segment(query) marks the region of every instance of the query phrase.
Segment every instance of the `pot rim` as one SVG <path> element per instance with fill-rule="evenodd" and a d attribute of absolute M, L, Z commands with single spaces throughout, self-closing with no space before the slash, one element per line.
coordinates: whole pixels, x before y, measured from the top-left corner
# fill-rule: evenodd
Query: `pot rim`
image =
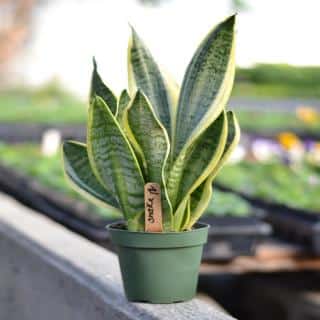
<path fill-rule="evenodd" d="M 162 248 L 175 248 L 199 246 L 205 244 L 207 240 L 208 234 L 209 225 L 205 223 L 199 222 L 195 223 L 195 228 L 189 231 L 173 232 L 149 232 L 129 231 L 124 229 L 116 228 L 116 226 L 122 225 L 125 223 L 123 221 L 119 222 L 115 222 L 106 226 L 111 235 L 112 240 L 115 244 L 126 247 L 141 248 L 155 248 L 153 249 Z"/>
<path fill-rule="evenodd" d="M 208 223 L 202 222 L 198 222 L 193 225 L 196 227 L 191 230 L 179 231 L 180 232 L 175 231 L 169 232 L 155 232 L 135 231 L 131 231 L 124 229 L 116 228 L 121 225 L 121 226 L 125 224 L 125 222 L 124 220 L 120 220 L 108 224 L 106 227 L 109 231 L 110 229 L 115 230 L 121 232 L 123 232 L 135 234 L 146 234 L 150 235 L 151 234 L 155 234 L 159 235 L 159 234 L 163 235 L 170 234 L 174 234 L 191 233 L 196 232 L 203 228 L 210 228 L 210 226 Z"/>

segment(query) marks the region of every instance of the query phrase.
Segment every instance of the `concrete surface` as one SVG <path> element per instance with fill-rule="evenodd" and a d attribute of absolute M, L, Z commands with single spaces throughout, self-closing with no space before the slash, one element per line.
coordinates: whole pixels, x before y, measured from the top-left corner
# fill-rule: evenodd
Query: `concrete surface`
<path fill-rule="evenodd" d="M 28 209 L 5 195 L 0 194 L 0 319 L 11 320 L 90 320 L 113 319 L 121 320 L 165 319 L 230 320 L 234 319 L 224 313 L 216 307 L 198 299 L 189 302 L 169 305 L 155 305 L 132 303 L 127 302 L 124 296 L 117 259 L 115 255 L 71 232 L 43 216 Z"/>

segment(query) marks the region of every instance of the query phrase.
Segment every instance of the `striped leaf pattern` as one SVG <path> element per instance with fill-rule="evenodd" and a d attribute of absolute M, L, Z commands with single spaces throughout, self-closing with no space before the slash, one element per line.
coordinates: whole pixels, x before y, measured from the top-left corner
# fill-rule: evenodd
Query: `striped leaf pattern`
<path fill-rule="evenodd" d="M 99 74 L 97 70 L 97 64 L 95 58 L 93 58 L 93 71 L 91 80 L 90 99 L 90 100 L 94 98 L 96 95 L 101 97 L 109 107 L 113 114 L 117 114 L 117 100 L 115 96 L 112 92 L 104 83 Z"/>
<path fill-rule="evenodd" d="M 144 231 L 144 185 L 148 182 L 157 182 L 161 187 L 163 215 L 163 230 L 168 231 L 180 231 L 190 229 L 205 210 L 212 196 L 212 183 L 218 172 L 224 164 L 239 141 L 240 131 L 236 116 L 230 111 L 226 112 L 225 107 L 230 95 L 233 83 L 235 66 L 235 45 L 234 34 L 235 16 L 231 16 L 216 26 L 203 40 L 189 63 L 180 88 L 168 73 L 160 69 L 150 52 L 133 28 L 128 47 L 128 75 L 129 93 L 124 89 L 118 99 L 104 83 L 97 70 L 97 63 L 93 60 L 87 135 L 87 145 L 75 142 L 66 142 L 63 147 L 64 168 L 67 177 L 75 188 L 91 200 L 95 199 L 100 203 L 122 211 L 127 223 L 128 229 L 132 231 Z"/>
<path fill-rule="evenodd" d="M 82 194 L 91 200 L 97 199 L 104 203 L 105 205 L 110 207 L 119 209 L 119 205 L 117 201 L 114 196 L 103 187 L 92 172 L 87 153 L 87 149 L 85 145 L 78 142 L 68 141 L 63 144 L 63 155 L 64 169 L 67 177 L 73 186 L 76 186 L 78 190 L 82 190 Z"/>
<path fill-rule="evenodd" d="M 139 226 L 139 220 L 144 211 L 144 180 L 140 168 L 133 150 L 118 123 L 108 107 L 100 97 L 95 97 L 90 106 L 89 113 L 87 139 L 87 146 L 90 163 L 94 173 L 102 185 L 111 189 L 112 194 L 114 194 L 128 222 L 128 229 L 133 230 L 139 227 L 142 231 L 143 226 Z"/>
<path fill-rule="evenodd" d="M 234 73 L 234 28 L 235 16 L 231 16 L 212 30 L 202 42 L 193 57 L 188 67 L 184 77 L 180 94 L 177 113 L 173 155 L 173 159 L 177 158 L 182 149 L 186 147 L 186 143 L 190 140 L 194 139 L 217 118 L 225 106 L 230 95 L 233 83 Z"/>
<path fill-rule="evenodd" d="M 192 216 L 186 229 L 191 229 L 194 224 L 201 216 L 207 207 L 211 199 L 212 195 L 212 184 L 214 179 L 236 147 L 239 142 L 240 138 L 240 128 L 237 119 L 235 115 L 232 111 L 227 111 L 228 127 L 228 135 L 226 144 L 224 150 L 223 154 L 218 164 L 214 169 L 206 180 L 192 193 L 190 201 L 191 205 Z"/>
<path fill-rule="evenodd" d="M 133 94 L 138 89 L 142 91 L 147 96 L 151 103 L 157 117 L 166 129 L 170 137 L 171 134 L 171 114 L 173 111 L 170 101 L 170 99 L 166 85 L 169 82 L 165 82 L 159 68 L 148 49 L 139 37 L 134 29 L 132 27 L 132 34 L 128 48 L 128 73 L 130 93 Z"/>
<path fill-rule="evenodd" d="M 163 225 L 165 230 L 171 230 L 172 216 L 172 209 L 168 199 L 165 185 L 164 172 L 165 165 L 169 155 L 170 147 L 169 139 L 165 129 L 156 117 L 152 108 L 146 97 L 138 90 L 127 112 L 126 131 L 129 139 L 135 148 L 135 149 L 139 151 L 145 162 L 146 182 L 157 182 L 162 188 Z"/>
<path fill-rule="evenodd" d="M 118 102 L 117 112 L 116 117 L 117 120 L 123 128 L 123 119 L 125 110 L 128 106 L 130 102 L 130 97 L 127 91 L 128 90 L 123 90 L 120 95 Z"/>
<path fill-rule="evenodd" d="M 222 112 L 218 119 L 201 134 L 186 154 L 187 156 L 182 159 L 178 158 L 170 171 L 167 183 L 168 189 L 168 193 L 174 210 L 176 208 L 179 213 L 175 212 L 175 229 L 179 229 L 181 225 L 182 219 L 181 215 L 184 214 L 185 207 L 191 194 L 208 176 L 220 160 L 222 154 L 224 149 L 227 137 L 227 122 L 225 112 Z"/>

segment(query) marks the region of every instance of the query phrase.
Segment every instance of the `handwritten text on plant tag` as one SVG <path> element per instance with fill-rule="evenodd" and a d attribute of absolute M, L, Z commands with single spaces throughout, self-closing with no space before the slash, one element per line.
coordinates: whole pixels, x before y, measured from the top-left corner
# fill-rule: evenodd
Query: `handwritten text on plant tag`
<path fill-rule="evenodd" d="M 146 184 L 144 188 L 145 208 L 145 232 L 163 232 L 162 223 L 162 219 L 161 196 L 161 191 L 160 186 L 156 183 L 150 183 Z"/>

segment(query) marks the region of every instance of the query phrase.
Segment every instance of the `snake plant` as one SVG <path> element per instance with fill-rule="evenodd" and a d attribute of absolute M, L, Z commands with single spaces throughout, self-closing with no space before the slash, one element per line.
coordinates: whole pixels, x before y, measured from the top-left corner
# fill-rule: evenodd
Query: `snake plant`
<path fill-rule="evenodd" d="M 128 68 L 129 92 L 125 89 L 118 98 L 103 82 L 94 63 L 91 85 L 86 144 L 70 141 L 64 143 L 63 148 L 64 167 L 67 178 L 83 195 L 94 201 L 122 212 L 127 223 L 128 231 L 144 231 L 144 186 L 148 181 L 160 184 L 163 216 L 163 230 L 167 232 L 189 230 L 204 212 L 211 200 L 213 180 L 239 141 L 240 131 L 234 112 L 224 110 L 232 89 L 235 68 L 234 55 L 234 33 L 235 16 L 231 16 L 212 29 L 197 49 L 188 66 L 182 82 L 181 88 L 158 66 L 150 52 L 133 28 L 128 48 Z"/>

